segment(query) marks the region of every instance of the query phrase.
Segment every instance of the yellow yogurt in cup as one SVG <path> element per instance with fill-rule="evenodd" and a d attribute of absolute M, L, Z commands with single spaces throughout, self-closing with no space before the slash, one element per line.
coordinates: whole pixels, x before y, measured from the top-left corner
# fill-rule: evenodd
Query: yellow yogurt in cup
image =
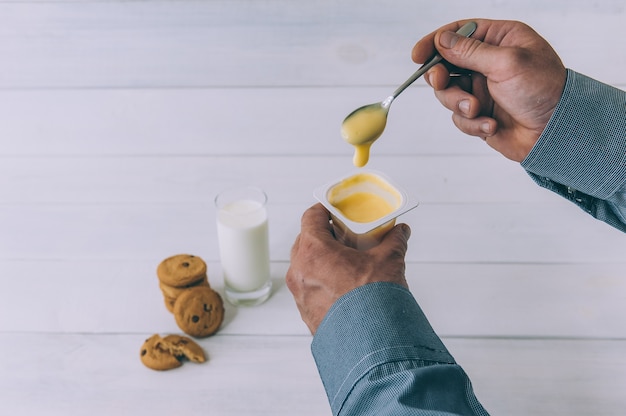
<path fill-rule="evenodd" d="M 355 222 L 364 223 L 370 222 L 389 214 L 394 210 L 394 206 L 384 198 L 371 192 L 356 192 L 333 204 L 345 217 Z"/>
<path fill-rule="evenodd" d="M 418 203 L 410 201 L 406 193 L 382 174 L 374 171 L 360 171 L 317 189 L 315 193 L 316 198 L 329 210 L 336 238 L 347 245 L 361 250 L 365 250 L 378 244 L 383 237 L 395 224 L 396 217 L 416 207 Z"/>

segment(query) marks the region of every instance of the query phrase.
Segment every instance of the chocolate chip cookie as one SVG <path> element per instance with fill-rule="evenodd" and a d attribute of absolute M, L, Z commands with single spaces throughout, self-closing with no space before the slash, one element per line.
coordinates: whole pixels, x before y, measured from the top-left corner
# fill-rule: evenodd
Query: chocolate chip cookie
<path fill-rule="evenodd" d="M 198 363 L 202 363 L 206 361 L 206 356 L 201 346 L 188 337 L 172 334 L 162 338 L 159 334 L 155 334 L 144 342 L 140 350 L 140 356 L 142 363 L 147 367 L 159 371 L 164 371 L 180 367 L 185 359 Z"/>
<path fill-rule="evenodd" d="M 206 286 L 197 286 L 185 290 L 176 300 L 174 307 L 174 314 L 177 325 L 187 334 L 196 337 L 205 337 L 213 334 L 219 329 L 224 317 L 224 311 L 223 302 L 221 296 L 211 288 Z"/>
<path fill-rule="evenodd" d="M 183 356 L 193 362 L 202 363 L 206 361 L 206 356 L 202 347 L 195 342 L 190 338 L 179 335 L 172 334 L 163 338 L 164 343 L 167 345 L 171 353 L 178 357 Z"/>
<path fill-rule="evenodd" d="M 160 263 L 157 268 L 157 276 L 162 283 L 172 287 L 176 287 L 180 288 L 192 285 L 197 282 L 206 279 L 207 268 L 206 264 L 200 257 L 187 254 L 179 254 L 167 258 Z"/>
<path fill-rule="evenodd" d="M 140 350 L 140 357 L 143 364 L 148 368 L 159 371 L 164 371 L 176 368 L 182 366 L 182 362 L 173 354 L 171 352 L 167 345 L 163 343 L 163 339 L 157 334 L 156 334 L 145 340 Z"/>

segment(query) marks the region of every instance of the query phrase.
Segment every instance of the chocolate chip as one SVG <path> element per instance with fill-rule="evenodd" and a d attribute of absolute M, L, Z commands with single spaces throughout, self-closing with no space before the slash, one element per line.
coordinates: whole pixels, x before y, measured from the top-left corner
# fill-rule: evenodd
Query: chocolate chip
<path fill-rule="evenodd" d="M 200 319 L 197 315 L 193 315 L 192 317 L 192 321 L 193 323 L 197 323 Z"/>
<path fill-rule="evenodd" d="M 142 349 L 141 354 L 141 356 L 144 356 L 147 352 L 147 350 L 146 349 Z"/>
<path fill-rule="evenodd" d="M 189 267 L 190 265 L 191 264 L 187 262 L 183 262 L 182 265 L 184 267 Z"/>

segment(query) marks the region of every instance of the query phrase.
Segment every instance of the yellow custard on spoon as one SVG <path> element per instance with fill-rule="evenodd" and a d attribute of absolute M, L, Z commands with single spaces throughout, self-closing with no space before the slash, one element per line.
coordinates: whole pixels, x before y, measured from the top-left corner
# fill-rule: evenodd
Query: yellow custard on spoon
<path fill-rule="evenodd" d="M 382 102 L 362 107 L 356 110 L 344 120 L 341 130 L 342 138 L 355 147 L 355 152 L 353 162 L 356 167 L 361 167 L 366 165 L 369 159 L 369 151 L 372 144 L 383 132 L 385 128 L 387 120 L 387 113 L 388 107 L 384 107 Z"/>

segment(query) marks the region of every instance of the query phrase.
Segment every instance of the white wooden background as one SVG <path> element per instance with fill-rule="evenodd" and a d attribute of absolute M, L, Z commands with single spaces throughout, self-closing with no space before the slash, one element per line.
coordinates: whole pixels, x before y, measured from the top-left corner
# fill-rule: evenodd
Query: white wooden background
<path fill-rule="evenodd" d="M 357 106 L 383 99 L 415 69 L 409 51 L 420 37 L 449 21 L 472 16 L 524 20 L 545 36 L 559 52 L 567 66 L 618 87 L 626 89 L 626 10 L 622 0 L 490 1 L 340 0 L 90 1 L 0 1 L 0 288 L 0 414 L 39 415 L 168 415 L 174 413 L 222 415 L 327 415 L 330 411 L 309 350 L 310 338 L 284 282 L 291 244 L 298 232 L 300 215 L 313 201 L 313 188 L 351 170 L 351 149 L 338 136 L 341 119 Z M 623 233 L 593 219 L 563 199 L 534 185 L 519 165 L 504 159 L 478 140 L 458 133 L 423 81 L 419 81 L 394 102 L 386 134 L 374 145 L 370 166 L 404 182 L 422 205 L 402 218 L 413 227 L 407 271 L 412 290 L 451 352 L 469 373 L 479 398 L 494 415 L 623 415 L 626 407 L 626 239 Z M 168 255 L 184 252 L 200 255 L 208 262 L 211 284 L 222 290 L 212 199 L 219 190 L 243 182 L 258 185 L 269 193 L 271 253 L 275 292 L 266 304 L 249 310 L 229 307 L 220 334 L 200 341 L 211 361 L 164 373 L 152 372 L 141 365 L 138 354 L 142 341 L 152 333 L 180 332 L 162 302 L 155 274 L 157 263 Z"/>

